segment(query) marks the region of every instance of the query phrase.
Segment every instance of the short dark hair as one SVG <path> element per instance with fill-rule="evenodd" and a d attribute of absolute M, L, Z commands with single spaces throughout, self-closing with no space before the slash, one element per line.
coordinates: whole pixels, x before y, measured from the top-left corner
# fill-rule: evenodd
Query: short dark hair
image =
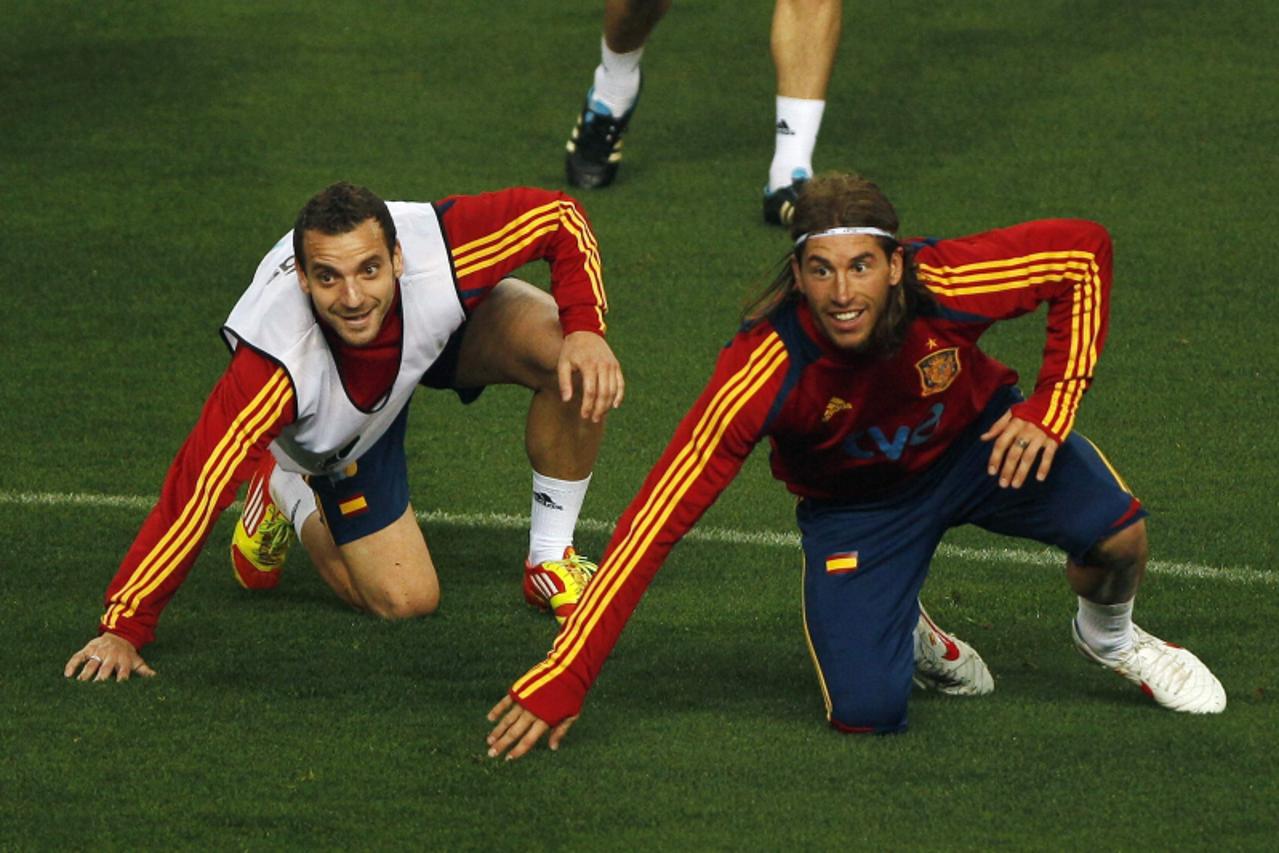
<path fill-rule="evenodd" d="M 744 324 L 752 326 L 784 305 L 800 299 L 791 265 L 791 257 L 801 260 L 806 242 L 793 245 L 801 236 L 836 227 L 874 227 L 892 234 L 898 234 L 899 222 L 895 208 L 875 182 L 854 173 L 827 173 L 814 178 L 805 185 L 796 202 L 790 230 L 792 249 L 782 261 L 772 282 L 746 306 L 743 317 Z M 885 354 L 893 352 L 903 341 L 906 328 L 923 306 L 933 302 L 931 294 L 918 278 L 914 263 L 914 251 L 904 246 L 903 279 L 888 306 L 886 321 L 877 331 L 872 347 Z M 875 236 L 876 240 L 888 258 L 902 245 L 897 239 Z"/>
<path fill-rule="evenodd" d="M 395 224 L 384 200 L 367 188 L 342 181 L 330 185 L 313 196 L 303 207 L 296 218 L 293 230 L 293 244 L 296 267 L 303 272 L 307 271 L 303 237 L 306 231 L 312 230 L 328 235 L 347 234 L 369 219 L 375 220 L 381 228 L 389 252 L 393 253 L 397 237 Z"/>

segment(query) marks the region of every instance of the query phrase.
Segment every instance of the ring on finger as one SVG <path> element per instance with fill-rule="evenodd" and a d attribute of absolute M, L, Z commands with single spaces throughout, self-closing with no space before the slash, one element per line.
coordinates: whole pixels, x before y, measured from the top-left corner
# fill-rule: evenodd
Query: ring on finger
<path fill-rule="evenodd" d="M 1026 449 L 1030 445 L 1030 441 L 1024 438 L 1016 440 L 1016 446 L 1022 449 Z"/>
<path fill-rule="evenodd" d="M 103 660 L 99 655 L 94 654 L 89 656 L 88 660 L 96 661 L 102 664 Z"/>

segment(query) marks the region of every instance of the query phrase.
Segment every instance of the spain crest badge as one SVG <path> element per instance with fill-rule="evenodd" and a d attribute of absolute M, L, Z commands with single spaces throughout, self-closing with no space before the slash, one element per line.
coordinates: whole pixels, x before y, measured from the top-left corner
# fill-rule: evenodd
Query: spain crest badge
<path fill-rule="evenodd" d="M 920 376 L 922 396 L 928 396 L 943 392 L 950 386 L 962 370 L 958 354 L 958 348 L 950 347 L 930 354 L 919 360 L 915 365 Z"/>
<path fill-rule="evenodd" d="M 848 411 L 852 409 L 852 405 L 838 396 L 834 396 L 827 402 L 822 418 L 822 422 L 827 423 L 838 414 L 844 411 Z"/>

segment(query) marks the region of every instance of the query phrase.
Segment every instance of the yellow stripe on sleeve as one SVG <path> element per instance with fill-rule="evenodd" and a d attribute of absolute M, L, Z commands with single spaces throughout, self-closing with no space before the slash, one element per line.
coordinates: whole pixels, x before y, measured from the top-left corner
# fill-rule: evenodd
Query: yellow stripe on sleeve
<path fill-rule="evenodd" d="M 590 282 L 595 304 L 597 320 L 601 331 L 605 331 L 606 325 L 604 316 L 608 309 L 607 298 L 604 290 L 600 255 L 596 238 L 584 219 L 576 208 L 566 203 L 564 209 L 565 217 L 564 222 L 566 229 L 576 237 L 579 249 L 585 256 L 584 268 Z"/>
<path fill-rule="evenodd" d="M 696 464 L 699 456 L 705 455 L 707 461 L 719 436 L 727 426 L 726 420 L 736 411 L 732 404 L 746 392 L 753 393 L 750 384 L 778 358 L 785 355 L 785 346 L 775 334 L 765 339 L 748 358 L 746 365 L 720 387 L 692 431 L 690 440 L 676 455 L 655 486 L 643 508 L 635 514 L 630 533 L 619 545 L 609 563 L 616 564 L 626 560 L 653 524 L 664 506 L 664 496 L 670 495 L 686 479 L 691 466 Z"/>
<path fill-rule="evenodd" d="M 1094 290 L 1091 305 L 1091 314 L 1093 318 L 1093 333 L 1089 348 L 1089 375 L 1091 376 L 1097 365 L 1099 356 L 1098 347 L 1104 307 L 1102 297 L 1101 274 L 1094 258 L 1090 266 L 1090 271 L 1094 284 Z"/>
<path fill-rule="evenodd" d="M 547 221 L 540 220 L 530 224 L 529 228 L 512 235 L 505 241 L 492 247 L 488 251 L 462 257 L 455 256 L 456 277 L 460 280 L 474 273 L 495 265 L 509 257 L 518 253 L 544 235 L 556 231 L 561 226 L 557 220 Z"/>
<path fill-rule="evenodd" d="M 517 682 L 512 689 L 518 696 L 527 696 L 564 671 L 578 656 L 602 615 L 638 565 L 686 493 L 698 480 L 736 415 L 787 361 L 785 346 L 774 332 L 764 339 L 751 355 L 746 364 L 718 390 L 692 432 L 690 440 L 676 455 L 640 511 L 635 514 L 631 529 L 588 588 L 568 629 L 557 637 L 550 657 Z"/>
<path fill-rule="evenodd" d="M 1074 260 L 1092 260 L 1093 254 L 1083 250 L 1069 250 L 1065 251 L 1048 251 L 1013 257 L 978 262 L 955 266 L 944 265 L 936 266 L 920 262 L 919 267 L 922 272 L 926 272 L 942 279 L 965 281 L 979 279 L 982 275 L 989 274 L 985 277 L 996 277 L 1010 274 L 1023 267 L 1030 267 L 1041 262 L 1050 261 L 1057 264 Z"/>
<path fill-rule="evenodd" d="M 920 277 L 929 289 L 940 294 L 956 296 L 998 292 L 1027 288 L 1045 282 L 1063 279 L 1080 282 L 1087 274 L 1094 255 L 1084 251 L 1072 250 L 1063 252 L 1043 252 L 1012 258 L 955 266 L 935 266 L 924 263 L 919 264 Z"/>
<path fill-rule="evenodd" d="M 117 594 L 112 600 L 119 602 L 108 626 L 112 627 L 119 618 L 132 618 L 144 599 L 158 589 L 189 555 L 204 536 L 212 522 L 217 498 L 258 439 L 282 414 L 293 398 L 292 387 L 287 385 L 275 393 L 265 407 L 245 424 L 244 428 L 220 459 L 208 477 L 198 484 L 192 501 L 198 501 L 185 523 L 175 524 L 171 531 L 179 532 L 162 552 L 157 546 L 147 557 L 155 557 L 145 575 L 135 569 L 133 584 L 136 590 L 129 595 Z"/>
<path fill-rule="evenodd" d="M 685 463 L 704 438 L 708 425 L 717 421 L 724 410 L 724 401 L 733 396 L 741 386 L 742 380 L 756 370 L 765 356 L 770 356 L 780 342 L 775 334 L 769 336 L 750 356 L 745 367 L 723 384 L 713 397 L 694 429 L 690 441 L 678 452 L 657 483 L 647 503 L 635 514 L 630 531 L 608 562 L 595 577 L 579 606 L 579 611 L 584 614 L 589 599 L 597 600 L 603 595 L 605 582 L 611 581 L 604 602 L 610 601 L 622 581 L 613 580 L 619 577 L 619 571 L 613 571 L 612 566 L 624 563 L 645 531 L 659 514 L 662 503 L 659 496 L 666 495 L 687 469 Z M 522 686 L 553 665 L 549 659 L 533 669 L 512 688 L 518 693 L 524 693 Z M 553 647 L 553 657 L 569 638 L 566 632 L 558 636 Z M 567 666 L 566 662 L 547 677 L 551 677 Z M 573 640 L 580 636 L 581 631 L 574 631 Z M 539 688 L 544 681 L 539 681 L 532 689 Z M 582 622 L 580 615 L 577 624 Z"/>
<path fill-rule="evenodd" d="M 1087 287 L 1086 283 L 1084 288 L 1075 287 L 1072 291 L 1072 301 L 1070 339 L 1067 360 L 1063 373 L 1063 379 L 1056 384 L 1049 405 L 1041 423 L 1052 432 L 1057 433 L 1052 424 L 1060 420 L 1062 412 L 1069 408 L 1071 397 L 1075 390 L 1074 376 L 1077 368 L 1079 351 L 1083 333 L 1082 327 L 1084 314 L 1082 306 L 1084 291 Z"/>
<path fill-rule="evenodd" d="M 1065 280 L 1073 283 L 1069 346 L 1062 378 L 1054 384 L 1042 426 L 1054 434 L 1065 434 L 1070 430 L 1087 385 L 1095 370 L 1102 313 L 1100 274 L 1094 253 L 1083 250 L 1030 253 L 1023 256 L 954 266 L 919 263 L 920 277 L 931 292 L 947 296 L 964 296 L 1027 289 L 1046 282 Z"/>
<path fill-rule="evenodd" d="M 1066 434 L 1071 428 L 1088 383 L 1094 373 L 1097 359 L 1097 340 L 1101 322 L 1101 291 L 1100 274 L 1094 260 L 1081 287 L 1075 288 L 1072 304 L 1071 346 L 1063 377 L 1056 387 L 1043 423 L 1054 434 Z"/>
<path fill-rule="evenodd" d="M 110 628 L 116 625 L 119 618 L 133 616 L 143 598 L 159 586 L 185 557 L 211 521 L 212 512 L 218 496 L 240 463 L 257 440 L 282 415 L 293 398 L 293 388 L 283 368 L 276 371 L 256 396 L 234 419 L 204 464 L 188 500 L 177 519 L 135 568 L 126 583 L 111 598 L 111 605 L 103 618 L 103 624 Z"/>
<path fill-rule="evenodd" d="M 517 254 L 548 233 L 552 233 L 562 228 L 573 237 L 583 257 L 583 268 L 590 285 L 598 324 L 602 332 L 606 327 L 604 316 L 607 311 L 607 299 L 604 291 L 600 255 L 596 238 L 580 211 L 570 202 L 561 199 L 530 210 L 497 231 L 461 246 L 452 252 L 456 275 L 459 280 L 500 263 Z"/>
<path fill-rule="evenodd" d="M 455 259 L 469 254 L 483 252 L 489 243 L 502 243 L 510 235 L 523 229 L 530 220 L 544 216 L 549 212 L 553 212 L 557 205 L 558 201 L 553 201 L 529 210 L 512 220 L 499 229 L 455 248 L 453 252 Z"/>

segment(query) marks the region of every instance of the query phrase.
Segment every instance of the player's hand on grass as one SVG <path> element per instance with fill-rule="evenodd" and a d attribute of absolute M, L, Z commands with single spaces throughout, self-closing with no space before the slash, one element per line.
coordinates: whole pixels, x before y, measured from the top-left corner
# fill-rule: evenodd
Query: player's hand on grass
<path fill-rule="evenodd" d="M 549 729 L 550 733 L 548 744 L 551 750 L 557 750 L 563 737 L 578 717 L 577 715 L 568 718 L 553 728 L 530 711 L 522 707 L 507 695 L 490 710 L 486 718 L 496 724 L 486 739 L 489 747 L 488 756 L 495 758 L 506 752 L 506 760 L 515 760 L 531 750 Z"/>
<path fill-rule="evenodd" d="M 115 634 L 104 633 L 89 642 L 69 659 L 64 669 L 64 676 L 68 678 L 76 677 L 80 681 L 108 681 L 113 677 L 118 681 L 128 680 L 133 673 L 150 678 L 156 674 L 140 655 L 137 649 L 127 640 Z"/>
<path fill-rule="evenodd" d="M 620 407 L 624 393 L 624 380 L 619 362 L 604 338 L 592 332 L 579 331 L 566 336 L 560 352 L 557 368 L 561 397 L 565 403 L 573 397 L 573 373 L 581 376 L 582 398 L 581 416 L 598 423 L 609 410 Z"/>
<path fill-rule="evenodd" d="M 987 472 L 992 476 L 998 476 L 1000 488 L 1021 488 L 1038 457 L 1039 462 L 1035 477 L 1039 481 L 1044 481 L 1048 475 L 1059 443 L 1034 424 L 1016 417 L 1009 410 L 979 438 L 983 441 L 993 441 Z"/>

